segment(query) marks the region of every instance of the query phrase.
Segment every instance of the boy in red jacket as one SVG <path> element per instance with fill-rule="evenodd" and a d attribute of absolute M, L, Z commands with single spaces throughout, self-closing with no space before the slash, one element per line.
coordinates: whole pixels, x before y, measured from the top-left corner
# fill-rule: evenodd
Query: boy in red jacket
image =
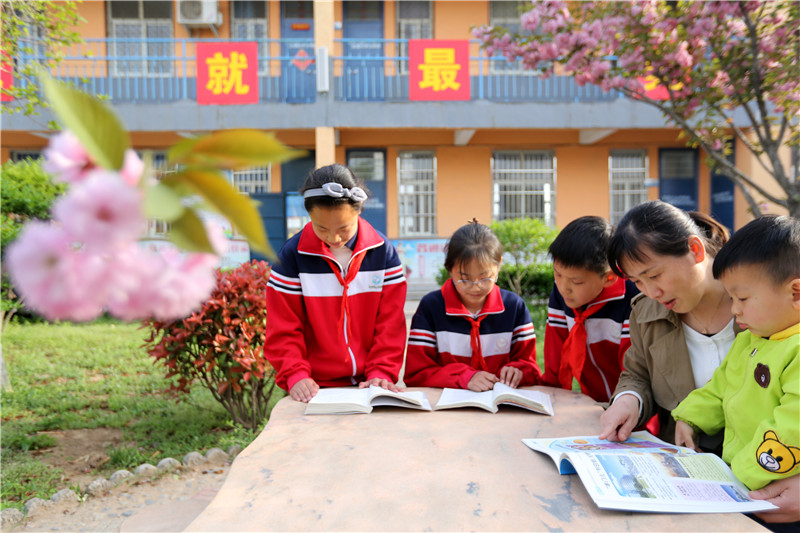
<path fill-rule="evenodd" d="M 542 379 L 544 384 L 568 389 L 572 388 L 573 378 L 577 379 L 583 393 L 600 402 L 607 402 L 614 390 L 622 370 L 623 355 L 630 345 L 629 327 L 630 301 L 638 292 L 634 284 L 615 275 L 607 263 L 606 250 L 613 227 L 603 218 L 587 216 L 572 221 L 560 232 L 548 249 L 553 261 L 555 283 L 548 303 L 548 318 L 545 333 L 545 369 Z"/>
<path fill-rule="evenodd" d="M 340 165 L 331 165 L 312 171 L 301 190 L 311 221 L 282 247 L 277 264 L 273 265 L 267 287 L 267 322 L 265 356 L 277 371 L 276 383 L 298 401 L 308 402 L 322 386 L 375 385 L 395 391 L 405 349 L 406 327 L 404 308 L 406 285 L 403 269 L 395 249 L 388 239 L 359 216 L 367 195 L 350 169 Z"/>

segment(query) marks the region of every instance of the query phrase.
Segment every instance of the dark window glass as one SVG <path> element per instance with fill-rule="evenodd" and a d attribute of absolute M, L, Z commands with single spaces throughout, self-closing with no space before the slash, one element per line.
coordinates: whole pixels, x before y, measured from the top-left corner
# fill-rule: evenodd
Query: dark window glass
<path fill-rule="evenodd" d="M 259 18 L 261 19 L 266 18 L 266 2 L 263 0 L 235 0 L 233 3 L 233 12 L 235 18 Z"/>
<path fill-rule="evenodd" d="M 139 19 L 139 1 L 117 0 L 109 2 L 110 8 L 111 18 L 118 19 L 123 19 L 127 18 L 132 19 Z"/>
<path fill-rule="evenodd" d="M 143 5 L 144 19 L 172 19 L 172 3 L 168 1 L 159 1 L 147 0 L 142 2 Z"/>

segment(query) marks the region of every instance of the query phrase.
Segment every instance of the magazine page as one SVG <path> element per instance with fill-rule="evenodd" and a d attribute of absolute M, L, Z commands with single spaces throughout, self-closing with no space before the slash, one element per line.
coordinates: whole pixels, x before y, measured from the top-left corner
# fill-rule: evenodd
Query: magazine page
<path fill-rule="evenodd" d="M 523 439 L 523 443 L 531 449 L 547 454 L 551 457 L 559 468 L 560 474 L 572 474 L 576 471 L 567 460 L 561 460 L 566 454 L 584 452 L 589 453 L 600 452 L 608 454 L 623 453 L 629 453 L 635 450 L 642 450 L 652 452 L 661 452 L 675 454 L 694 454 L 695 452 L 688 448 L 676 446 L 659 439 L 646 431 L 632 432 L 630 437 L 625 442 L 614 442 L 600 439 L 596 436 L 582 436 L 553 438 Z"/>
<path fill-rule="evenodd" d="M 747 488 L 737 480 L 728 466 L 718 457 L 712 454 L 651 453 L 629 450 L 625 453 L 613 453 L 599 452 L 570 454 L 570 459 L 587 491 L 600 508 L 639 511 L 686 513 L 750 512 L 776 508 L 771 503 L 749 498 Z"/>
<path fill-rule="evenodd" d="M 444 388 L 440 397 L 436 405 L 436 409 L 440 409 L 449 407 L 470 406 L 482 406 L 486 409 L 493 412 L 495 411 L 492 401 L 492 390 L 478 393 L 465 389 Z"/>

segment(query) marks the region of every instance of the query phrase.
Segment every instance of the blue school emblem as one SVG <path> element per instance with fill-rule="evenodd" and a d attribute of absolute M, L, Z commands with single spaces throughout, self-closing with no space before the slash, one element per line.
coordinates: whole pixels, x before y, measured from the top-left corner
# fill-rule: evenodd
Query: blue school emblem
<path fill-rule="evenodd" d="M 382 276 L 378 275 L 374 275 L 371 280 L 371 282 L 369 286 L 371 288 L 381 288 L 382 280 Z"/>

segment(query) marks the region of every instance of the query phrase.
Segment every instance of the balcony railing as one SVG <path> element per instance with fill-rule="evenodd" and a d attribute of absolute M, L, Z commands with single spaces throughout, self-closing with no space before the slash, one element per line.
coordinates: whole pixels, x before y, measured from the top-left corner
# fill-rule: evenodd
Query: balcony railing
<path fill-rule="evenodd" d="M 85 43 L 73 47 L 52 74 L 90 93 L 103 96 L 117 103 L 162 103 L 197 99 L 197 72 L 196 47 L 198 43 L 233 42 L 222 39 L 87 39 Z M 328 59 L 330 78 L 327 82 L 336 101 L 408 101 L 408 74 L 407 39 L 341 39 L 336 41 L 334 52 Z M 555 76 L 545 79 L 501 57 L 486 57 L 480 49 L 479 55 L 470 57 L 471 99 L 501 102 L 594 102 L 614 100 L 620 97 L 617 92 L 606 93 L 594 86 L 578 87 L 571 76 Z M 259 52 L 259 102 L 310 103 L 318 99 L 316 60 L 313 41 L 302 39 L 263 39 L 257 41 Z M 16 63 L 44 62 L 44 57 L 25 55 L 16 58 Z"/>

